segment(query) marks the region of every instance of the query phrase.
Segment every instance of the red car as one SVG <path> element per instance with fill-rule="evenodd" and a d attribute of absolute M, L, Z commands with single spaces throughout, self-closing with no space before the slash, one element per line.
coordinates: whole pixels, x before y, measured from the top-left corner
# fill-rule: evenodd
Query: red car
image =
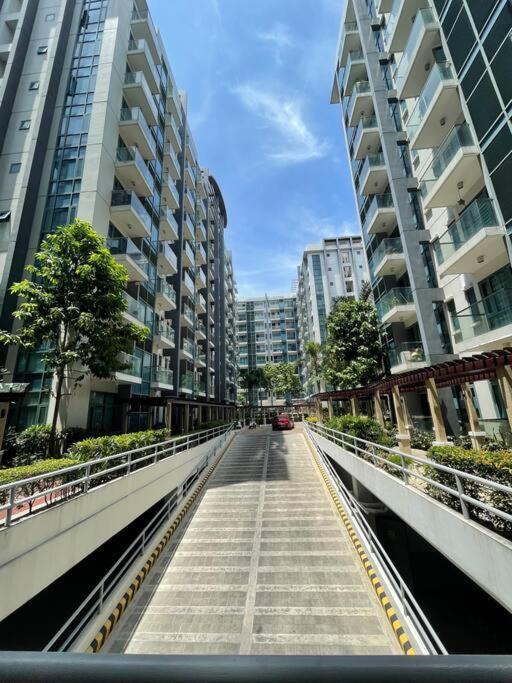
<path fill-rule="evenodd" d="M 290 430 L 294 428 L 294 422 L 292 418 L 287 414 L 280 414 L 273 418 L 272 423 L 272 430 Z"/>

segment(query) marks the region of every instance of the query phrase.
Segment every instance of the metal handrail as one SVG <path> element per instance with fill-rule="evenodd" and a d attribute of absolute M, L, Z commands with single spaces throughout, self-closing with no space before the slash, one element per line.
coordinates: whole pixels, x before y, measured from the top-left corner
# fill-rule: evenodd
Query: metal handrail
<path fill-rule="evenodd" d="M 14 510 L 42 497 L 46 498 L 62 492 L 65 499 L 75 498 L 79 495 L 88 493 L 94 480 L 119 472 L 116 478 L 130 474 L 135 466 L 148 461 L 147 465 L 155 463 L 160 460 L 205 442 L 222 434 L 231 428 L 231 424 L 170 439 L 166 441 L 142 447 L 92 460 L 42 475 L 28 478 L 0 486 L 0 496 L 7 496 L 7 502 L 0 506 L 0 512 L 6 511 L 5 518 L 0 522 L 7 529 L 13 522 L 32 514 L 33 510 L 24 510 L 21 514 L 14 516 Z M 16 491 L 24 486 L 38 483 L 61 477 L 67 481 L 47 489 L 43 489 L 22 498 L 16 498 Z M 119 459 L 126 459 L 126 462 L 94 472 L 90 472 L 94 467 L 103 465 Z M 81 473 L 76 479 L 67 480 L 70 473 Z M 77 493 L 76 486 L 82 487 Z M 142 453 L 142 457 L 133 457 Z"/>
<path fill-rule="evenodd" d="M 365 462 L 375 467 L 380 462 L 402 474 L 402 485 L 415 487 L 411 480 L 418 479 L 445 493 L 449 494 L 459 501 L 462 513 L 465 519 L 479 522 L 470 516 L 468 505 L 477 507 L 499 517 L 508 522 L 512 522 L 512 515 L 489 504 L 474 498 L 464 492 L 464 481 L 475 483 L 512 496 L 512 487 L 487 479 L 441 464 L 429 459 L 421 458 L 412 454 L 406 454 L 397 449 L 388 447 L 372 442 L 332 429 L 320 424 L 308 424 L 307 429 L 317 432 L 321 436 L 325 436 L 338 445 L 347 446 L 354 450 L 356 456 L 360 454 L 369 457 L 370 463 L 365 457 Z M 456 484 L 456 489 L 440 483 L 417 471 L 413 471 L 408 468 L 408 462 L 413 462 L 422 466 L 426 465 L 431 468 L 453 476 Z M 378 454 L 377 451 L 390 455 L 400 456 L 400 463 L 396 463 L 388 458 Z M 431 497 L 429 491 L 421 488 L 421 492 Z"/>
<path fill-rule="evenodd" d="M 65 651 L 86 625 L 96 614 L 100 614 L 106 600 L 121 582 L 129 568 L 138 557 L 143 557 L 164 523 L 170 520 L 176 508 L 186 495 L 200 474 L 208 465 L 211 459 L 215 457 L 218 450 L 226 441 L 235 424 L 231 423 L 223 433 L 221 441 L 211 448 L 197 466 L 194 472 L 189 474 L 176 488 L 175 492 L 132 542 L 87 596 L 44 648 L 43 652 L 48 652 L 65 635 L 57 650 L 61 652 Z"/>
<path fill-rule="evenodd" d="M 447 654 L 447 651 L 415 598 L 369 524 L 357 500 L 349 491 L 313 436 L 309 431 L 309 435 L 317 451 L 350 516 L 352 525 L 357 528 L 358 535 L 365 541 L 373 562 L 379 564 L 379 570 L 387 584 L 395 593 L 395 599 L 399 601 L 401 610 L 405 617 L 409 619 L 420 635 L 421 639 L 429 654 Z M 311 425 L 306 424 L 307 431 Z"/>

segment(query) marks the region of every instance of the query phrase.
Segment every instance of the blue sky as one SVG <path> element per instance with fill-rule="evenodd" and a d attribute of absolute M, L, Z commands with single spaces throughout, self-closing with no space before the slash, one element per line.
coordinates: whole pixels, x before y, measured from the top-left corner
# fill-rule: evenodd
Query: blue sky
<path fill-rule="evenodd" d="M 348 164 L 343 144 L 339 107 L 329 104 L 334 60 L 343 0 L 149 0 L 153 16 L 162 33 L 178 87 L 187 91 L 190 121 L 201 164 L 209 168 L 219 182 L 226 202 L 229 222 L 225 240 L 233 251 L 235 271 L 240 296 L 289 291 L 305 246 L 330 235 L 358 233 L 357 222 Z"/>

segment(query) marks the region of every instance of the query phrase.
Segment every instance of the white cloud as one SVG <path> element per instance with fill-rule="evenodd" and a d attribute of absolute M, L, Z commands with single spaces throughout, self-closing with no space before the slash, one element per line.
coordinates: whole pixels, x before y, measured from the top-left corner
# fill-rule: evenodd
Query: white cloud
<path fill-rule="evenodd" d="M 275 49 L 275 56 L 277 64 L 282 64 L 282 51 L 286 48 L 292 47 L 294 43 L 288 27 L 284 24 L 280 23 L 275 23 L 271 29 L 267 31 L 257 33 L 256 38 L 265 43 L 267 43 Z"/>
<path fill-rule="evenodd" d="M 303 117 L 301 99 L 276 95 L 250 84 L 242 84 L 232 90 L 239 97 L 246 108 L 253 113 L 263 122 L 264 126 L 272 130 L 276 138 L 273 142 L 272 147 L 267 147 L 266 156 L 277 164 L 284 165 L 298 163 L 325 156 L 328 150 L 328 144 L 324 141 L 320 141 L 308 127 Z"/>

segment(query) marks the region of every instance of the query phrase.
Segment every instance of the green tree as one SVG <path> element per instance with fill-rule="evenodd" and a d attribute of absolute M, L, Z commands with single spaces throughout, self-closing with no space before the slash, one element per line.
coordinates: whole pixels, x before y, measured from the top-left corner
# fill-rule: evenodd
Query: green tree
<path fill-rule="evenodd" d="M 377 377 L 381 369 L 382 350 L 380 340 L 377 316 L 373 302 L 369 300 L 356 300 L 344 298 L 338 300 L 328 317 L 327 324 L 327 339 L 323 356 L 323 370 L 325 379 L 335 387 L 347 389 L 366 384 Z"/>
<path fill-rule="evenodd" d="M 23 324 L 17 334 L 0 332 L 0 343 L 16 344 L 27 350 L 46 349 L 43 359 L 47 369 L 53 371 L 56 378 L 52 392 L 55 399 L 49 447 L 50 455 L 54 449 L 57 422 L 61 400 L 67 384 L 71 393 L 79 386 L 86 375 L 93 375 L 100 378 L 113 378 L 115 372 L 128 367 L 120 358 L 120 353 L 132 349 L 134 341 L 144 341 L 149 333 L 148 328 L 124 322 L 123 315 L 127 305 L 123 293 L 128 280 L 126 270 L 115 261 L 106 246 L 105 239 L 94 230 L 89 223 L 77 219 L 71 225 L 60 227 L 43 241 L 32 265 L 26 269 L 32 278 L 13 284 L 11 291 L 20 297 L 21 303 L 13 315 Z"/>
<path fill-rule="evenodd" d="M 247 398 L 249 403 L 251 400 L 251 394 L 266 386 L 266 380 L 262 368 L 250 368 L 240 370 L 240 386 L 247 391 Z"/>
<path fill-rule="evenodd" d="M 317 388 L 322 375 L 322 347 L 320 343 L 310 340 L 305 343 L 305 355 L 310 367 L 312 371 L 310 375 L 310 386 L 315 392 Z"/>
<path fill-rule="evenodd" d="M 273 404 L 275 396 L 283 395 L 287 398 L 298 394 L 301 390 L 301 382 L 296 370 L 296 363 L 267 363 L 263 369 L 265 376 L 268 389 L 271 395 L 271 401 Z"/>

